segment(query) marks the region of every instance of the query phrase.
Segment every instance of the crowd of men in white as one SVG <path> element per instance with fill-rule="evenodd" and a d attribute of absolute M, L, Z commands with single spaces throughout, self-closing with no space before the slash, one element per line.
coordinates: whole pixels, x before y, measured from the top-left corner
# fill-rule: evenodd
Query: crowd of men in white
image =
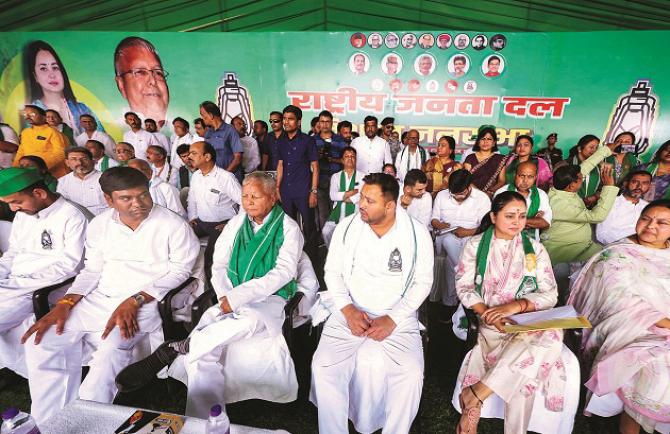
<path fill-rule="evenodd" d="M 450 188 L 431 196 L 420 164 L 399 164 L 403 178 L 392 187 L 381 173 L 390 156 L 387 142 L 364 137 L 342 153 L 343 171 L 332 174 L 329 197 L 339 212 L 320 229 L 329 251 L 324 270 L 327 290 L 317 297 L 318 284 L 311 262 L 303 252 L 304 239 L 298 224 L 281 210 L 275 178 L 267 172 L 255 172 L 261 163 L 256 142 L 244 145 L 244 182 L 215 164 L 217 151 L 199 135 L 177 130 L 172 138 L 140 128 L 138 117 L 124 137 L 136 156 L 120 165 L 115 158 L 125 151 L 108 135 L 95 129 L 90 117 L 81 120 L 85 130 L 65 152 L 69 173 L 58 179 L 57 193 L 49 191 L 38 171 L 14 168 L 0 171 L 0 198 L 18 212 L 12 224 L 9 247 L 0 259 L 0 365 L 29 378 L 33 417 L 43 423 L 75 398 L 111 403 L 120 387 L 130 389 L 145 379 L 124 378 L 124 368 L 135 366 L 152 373 L 169 364 L 169 374 L 189 384 L 186 414 L 205 418 L 213 404 L 251 398 L 291 401 L 297 392 L 293 366 L 281 334 L 285 303 L 296 290 L 307 293 L 299 313 L 327 319 L 312 365 L 312 401 L 318 405 L 320 433 L 346 433 L 351 408 L 360 426 L 392 433 L 408 432 L 418 410 L 423 383 L 423 355 L 417 311 L 433 288 L 434 252 L 447 260 L 447 292 L 455 294 L 455 271 L 464 246 L 491 208 L 491 197 L 473 186 L 470 173 L 462 169 L 451 174 Z M 208 266 L 219 303 L 208 310 L 187 340 L 159 346 L 161 325 L 156 303 L 191 276 L 204 280 L 200 237 L 208 236 L 207 224 L 214 222 L 221 233 L 215 240 Z M 637 216 L 630 216 L 629 207 L 614 208 L 596 230 L 603 244 L 632 234 Z M 36 322 L 33 315 L 32 294 L 37 289 L 75 277 L 73 284 L 52 296 L 52 311 Z M 514 186 L 530 203 L 538 168 L 531 162 L 518 164 Z M 552 224 L 552 212 L 546 192 L 539 190 L 539 207 L 534 228 L 544 228 Z M 148 368 L 136 350 L 139 341 L 158 334 L 152 345 L 157 366 Z M 244 371 L 256 369 L 257 386 L 244 382 Z M 247 342 L 270 352 L 244 350 Z M 86 364 L 91 369 L 82 383 L 80 368 Z M 385 399 L 375 401 L 380 387 L 386 388 Z M 186 174 L 190 186 L 182 187 L 180 174 Z M 249 360 L 250 354 L 262 355 L 262 360 Z M 496 194 L 509 190 L 506 184 Z"/>

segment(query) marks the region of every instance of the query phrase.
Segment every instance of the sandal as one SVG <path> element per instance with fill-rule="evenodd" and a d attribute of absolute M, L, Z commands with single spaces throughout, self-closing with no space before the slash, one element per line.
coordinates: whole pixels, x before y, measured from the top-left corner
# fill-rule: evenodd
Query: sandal
<path fill-rule="evenodd" d="M 457 434 L 470 434 L 475 431 L 481 416 L 481 410 L 484 402 L 479 398 L 472 387 L 473 386 L 467 387 L 479 402 L 473 406 L 466 408 L 461 392 L 459 399 L 462 415 L 457 428 Z M 462 428 L 462 423 L 464 419 L 466 423 L 465 428 Z"/>

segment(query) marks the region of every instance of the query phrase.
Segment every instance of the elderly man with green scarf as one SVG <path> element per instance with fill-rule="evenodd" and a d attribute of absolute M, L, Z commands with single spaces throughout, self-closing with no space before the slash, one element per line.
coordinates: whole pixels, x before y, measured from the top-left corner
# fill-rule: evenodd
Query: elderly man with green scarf
<path fill-rule="evenodd" d="M 268 173 L 256 172 L 245 177 L 242 188 L 242 211 L 227 223 L 216 243 L 213 257 L 212 284 L 220 303 L 207 310 L 190 336 L 182 341 L 163 344 L 149 357 L 128 367 L 117 376 L 117 384 L 122 392 L 136 390 L 148 382 L 164 367 L 181 355 L 188 379 L 186 415 L 207 418 L 211 406 L 239 399 L 224 395 L 224 390 L 231 392 L 231 385 L 241 384 L 235 376 L 226 378 L 226 365 L 230 363 L 240 364 L 239 357 L 246 361 L 245 369 L 253 372 L 260 383 L 266 384 L 281 376 L 289 387 L 297 389 L 294 369 L 286 345 L 268 345 L 270 353 L 263 353 L 263 359 L 279 360 L 261 368 L 254 362 L 258 355 L 228 351 L 229 345 L 244 340 L 262 337 L 283 339 L 281 335 L 285 303 L 296 293 L 296 281 L 304 240 L 297 223 L 285 214 L 277 202 L 275 181 Z M 264 398 L 282 402 L 293 399 L 265 394 Z M 243 396 L 245 392 L 233 390 L 234 396 Z M 275 391 L 261 390 L 271 395 Z"/>

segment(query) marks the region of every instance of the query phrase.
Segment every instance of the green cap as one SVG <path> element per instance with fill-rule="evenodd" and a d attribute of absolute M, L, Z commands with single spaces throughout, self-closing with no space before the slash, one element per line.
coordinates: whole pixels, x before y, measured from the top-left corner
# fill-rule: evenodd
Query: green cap
<path fill-rule="evenodd" d="M 0 171 L 0 196 L 7 196 L 22 190 L 38 182 L 43 180 L 43 178 L 39 171 L 33 168 L 24 168 L 12 167 Z"/>
<path fill-rule="evenodd" d="M 478 137 L 482 132 L 482 130 L 489 128 L 495 130 L 496 130 L 496 127 L 494 125 L 490 125 L 486 124 L 485 125 L 481 125 L 478 129 L 478 133 L 477 135 L 473 135 L 471 136 L 471 140 L 476 140 Z"/>

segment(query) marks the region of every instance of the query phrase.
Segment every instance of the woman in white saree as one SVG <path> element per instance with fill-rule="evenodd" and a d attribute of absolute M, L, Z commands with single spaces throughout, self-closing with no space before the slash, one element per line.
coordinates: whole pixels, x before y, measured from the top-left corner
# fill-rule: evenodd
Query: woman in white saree
<path fill-rule="evenodd" d="M 476 432 L 483 402 L 494 393 L 505 402 L 505 434 L 526 433 L 536 392 L 545 397 L 545 407 L 551 411 L 562 412 L 565 383 L 565 368 L 561 358 L 563 330 L 552 330 L 524 333 L 505 333 L 503 327 L 511 322 L 507 317 L 519 313 L 551 309 L 557 302 L 557 288 L 548 254 L 542 245 L 523 232 L 526 222 L 526 201 L 519 193 L 507 191 L 500 194 L 493 199 L 491 212 L 479 229 L 485 229 L 488 217 L 493 225 L 469 240 L 465 246 L 457 270 L 457 293 L 464 307 L 474 310 L 480 319 L 478 342 L 462 365 L 459 377 L 462 387 L 459 403 L 463 413 L 456 432 L 472 434 Z"/>
<path fill-rule="evenodd" d="M 645 207 L 637 223 L 635 235 L 610 245 L 591 259 L 582 270 L 573 287 L 569 302 L 592 323 L 594 329 L 584 331 L 582 346 L 582 358 L 590 369 L 590 379 L 585 383 L 588 390 L 585 413 L 611 417 L 621 412 L 619 431 L 624 434 L 639 433 L 641 428 L 650 433 L 656 431 L 670 433 L 670 243 L 670 200 L 656 200 Z"/>

